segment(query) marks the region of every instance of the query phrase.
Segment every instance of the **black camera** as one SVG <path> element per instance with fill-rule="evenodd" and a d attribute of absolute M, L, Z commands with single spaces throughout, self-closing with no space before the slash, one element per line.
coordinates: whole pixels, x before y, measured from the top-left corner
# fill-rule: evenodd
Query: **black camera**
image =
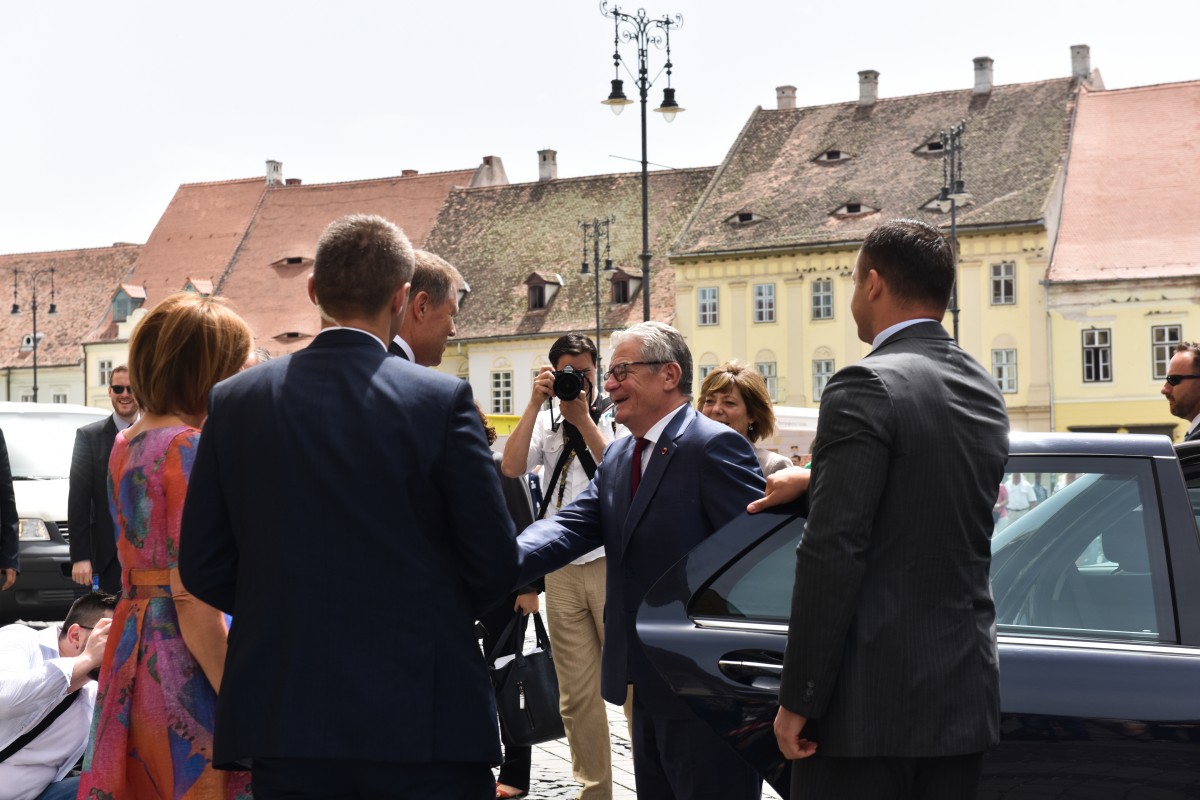
<path fill-rule="evenodd" d="M 580 393 L 584 391 L 588 383 L 585 372 L 577 371 L 573 366 L 566 366 L 563 370 L 555 371 L 553 387 L 554 393 L 561 401 L 567 402 L 577 399 Z"/>

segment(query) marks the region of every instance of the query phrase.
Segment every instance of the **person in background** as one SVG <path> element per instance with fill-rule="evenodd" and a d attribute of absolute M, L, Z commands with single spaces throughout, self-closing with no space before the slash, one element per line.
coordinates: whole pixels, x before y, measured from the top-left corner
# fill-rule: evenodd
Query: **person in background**
<path fill-rule="evenodd" d="M 109 465 L 110 507 L 118 533 L 117 550 L 122 569 L 122 594 L 114 616 L 112 640 L 104 655 L 93 735 L 81 782 L 80 797 L 144 798 L 171 797 L 180 800 L 249 798 L 249 774 L 217 771 L 211 765 L 217 694 L 221 685 L 226 653 L 226 625 L 223 614 L 189 594 L 179 576 L 180 524 L 192 466 L 211 388 L 243 367 L 253 342 L 249 328 L 221 297 L 184 292 L 169 296 L 152 309 L 138 325 L 130 343 L 130 379 L 144 412 L 139 420 L 115 439 Z"/>
<path fill-rule="evenodd" d="M 6 591 L 12 588 L 20 571 L 18 518 L 10 462 L 3 432 L 0 430 L 0 591 Z"/>
<path fill-rule="evenodd" d="M 1177 345 L 1175 354 L 1169 363 L 1168 370 L 1161 392 L 1168 399 L 1170 414 L 1188 422 L 1182 441 L 1192 441 L 1200 439 L 1200 343 L 1192 342 L 1183 342 Z"/>
<path fill-rule="evenodd" d="M 456 335 L 455 318 L 458 314 L 460 301 L 469 290 L 465 280 L 455 267 L 437 255 L 420 249 L 414 251 L 414 269 L 408 297 L 401 316 L 399 329 L 389 342 L 388 349 L 390 353 L 422 366 L 434 367 L 441 363 L 447 341 Z"/>
<path fill-rule="evenodd" d="M 99 578 L 99 590 L 116 596 L 121 590 L 121 566 L 118 560 L 115 536 L 109 509 L 108 471 L 109 458 L 116 435 L 134 423 L 140 410 L 132 390 L 127 365 L 119 365 L 111 371 L 107 392 L 113 408 L 111 417 L 80 427 L 76 434 L 69 476 L 68 513 L 69 546 L 72 564 L 72 579 L 79 584 L 92 587 L 94 575 Z"/>
<path fill-rule="evenodd" d="M 775 417 L 766 383 L 758 372 L 734 359 L 714 369 L 703 380 L 696 407 L 707 417 L 727 425 L 743 435 L 753 444 L 764 476 L 792 466 L 792 461 L 783 455 L 757 446 L 758 442 L 773 435 L 775 431 Z"/>
<path fill-rule="evenodd" d="M 20 624 L 0 628 L 0 796 L 7 800 L 75 800 L 80 778 L 67 775 L 85 751 L 91 726 L 96 694 L 95 674 L 100 666 L 108 636 L 115 597 L 93 592 L 76 599 L 62 624 L 38 630 Z"/>

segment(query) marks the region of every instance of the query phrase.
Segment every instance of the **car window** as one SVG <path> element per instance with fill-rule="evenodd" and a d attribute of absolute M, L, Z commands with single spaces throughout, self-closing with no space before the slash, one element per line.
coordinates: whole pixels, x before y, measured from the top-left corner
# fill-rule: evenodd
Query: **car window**
<path fill-rule="evenodd" d="M 83 413 L 47 413 L 0 414 L 0 429 L 3 433 L 14 479 L 43 480 L 69 477 L 70 467 L 76 432 L 79 427 L 102 419 L 104 415 L 90 415 Z"/>
<path fill-rule="evenodd" d="M 803 530 L 804 518 L 798 518 L 784 526 L 732 564 L 694 598 L 690 610 L 692 617 L 728 618 L 786 623 L 790 615 L 791 598 L 794 581 L 796 547 Z"/>

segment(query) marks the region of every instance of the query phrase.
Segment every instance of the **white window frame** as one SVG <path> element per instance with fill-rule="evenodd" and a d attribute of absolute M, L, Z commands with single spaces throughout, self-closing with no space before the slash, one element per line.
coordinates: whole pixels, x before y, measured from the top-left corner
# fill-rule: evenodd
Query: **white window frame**
<path fill-rule="evenodd" d="M 757 284 L 753 286 L 754 306 L 754 323 L 772 323 L 776 321 L 775 283 Z"/>
<path fill-rule="evenodd" d="M 1112 382 L 1112 342 L 1111 329 L 1091 329 L 1082 331 L 1082 380 L 1086 383 Z"/>
<path fill-rule="evenodd" d="M 1015 348 L 1000 348 L 991 350 L 992 374 L 997 383 L 999 390 L 1003 393 L 1017 393 L 1017 352 Z"/>
<path fill-rule="evenodd" d="M 113 364 L 111 360 L 100 360 L 98 363 L 99 376 L 98 380 L 99 386 L 106 387 L 110 385 L 112 370 L 113 372 Z"/>
<path fill-rule="evenodd" d="M 830 379 L 833 375 L 835 371 L 835 364 L 834 359 L 814 359 L 812 363 L 813 387 L 813 401 L 819 401 Z"/>
<path fill-rule="evenodd" d="M 1182 342 L 1182 325 L 1172 325 L 1152 326 L 1151 332 L 1152 356 L 1152 377 L 1156 380 L 1164 380 L 1169 371 L 1169 364 L 1175 353 L 1177 345 Z"/>
<path fill-rule="evenodd" d="M 491 372 L 490 387 L 490 413 L 496 414 L 513 415 L 513 372 L 509 370 L 497 370 Z"/>
<path fill-rule="evenodd" d="M 812 320 L 818 320 L 833 319 L 833 278 L 818 278 L 812 282 Z"/>
<path fill-rule="evenodd" d="M 991 288 L 991 305 L 1015 305 L 1015 262 L 1008 261 L 992 264 L 990 284 Z"/>
<path fill-rule="evenodd" d="M 57 404 L 64 404 L 68 403 L 68 394 L 65 392 L 54 392 L 52 395 L 52 403 Z"/>
<path fill-rule="evenodd" d="M 768 395 L 772 402 L 778 402 L 778 391 L 777 362 L 774 361 L 770 362 L 755 362 L 755 370 L 762 376 L 767 389 Z"/>
<path fill-rule="evenodd" d="M 698 314 L 697 321 L 699 326 L 714 326 L 719 324 L 718 287 L 700 287 L 697 292 L 698 302 Z"/>
<path fill-rule="evenodd" d="M 698 374 L 700 382 L 701 382 L 718 366 L 714 364 L 703 364 L 698 366 Z"/>

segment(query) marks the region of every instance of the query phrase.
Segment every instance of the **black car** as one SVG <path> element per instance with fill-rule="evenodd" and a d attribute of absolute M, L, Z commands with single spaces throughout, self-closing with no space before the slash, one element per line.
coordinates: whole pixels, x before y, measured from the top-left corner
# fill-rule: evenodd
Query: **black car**
<path fill-rule="evenodd" d="M 1012 435 L 1007 470 L 1033 483 L 1042 501 L 1012 524 L 1001 519 L 993 538 L 992 578 L 1001 664 L 1001 743 L 986 756 L 979 798 L 1114 797 L 1200 797 L 1200 443 L 1172 446 L 1165 437 L 1103 434 Z M 655 665 L 687 704 L 755 766 L 784 798 L 788 797 L 788 765 L 777 748 L 773 728 L 794 573 L 795 549 L 805 521 L 794 507 L 740 517 L 704 542 L 670 570 L 651 591 L 638 614 L 638 633 Z"/>

